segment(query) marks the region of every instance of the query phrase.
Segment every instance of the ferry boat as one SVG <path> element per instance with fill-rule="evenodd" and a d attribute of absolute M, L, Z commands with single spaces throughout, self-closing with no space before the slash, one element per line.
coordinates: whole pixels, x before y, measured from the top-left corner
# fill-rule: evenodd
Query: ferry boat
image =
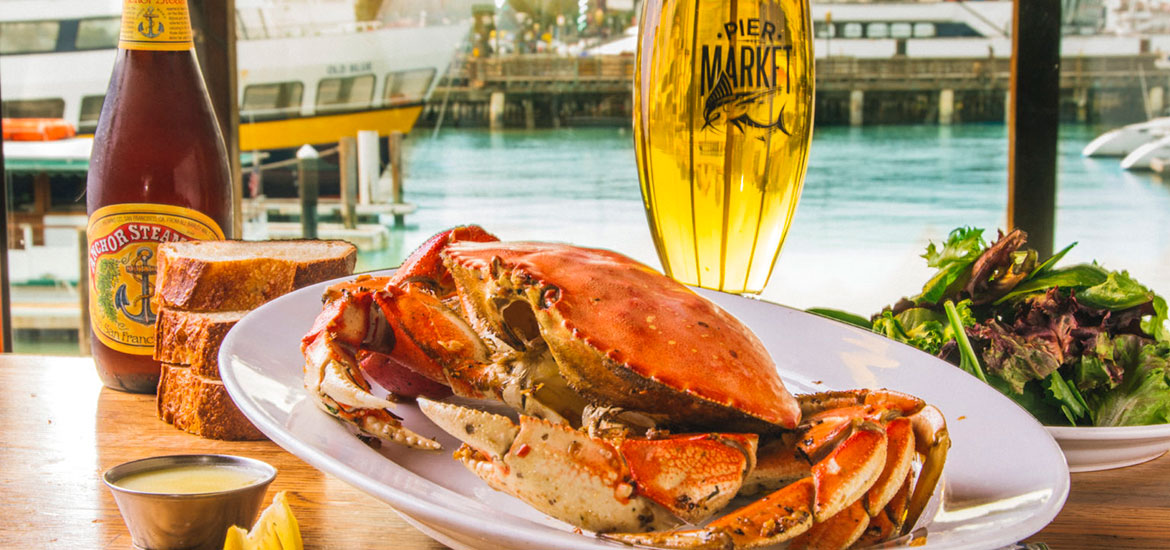
<path fill-rule="evenodd" d="M 240 149 L 251 159 L 287 157 L 304 144 L 325 145 L 367 129 L 384 136 L 396 131 L 409 133 L 470 28 L 470 14 L 455 21 L 421 15 L 358 20 L 356 5 L 377 3 L 351 0 L 236 0 L 237 54 Z M 10 198 L 10 279 L 14 284 L 46 281 L 72 285 L 78 280 L 77 231 L 85 226 L 84 184 L 89 150 L 115 58 L 122 0 L 0 0 L 0 62 L 2 110 L 4 118 L 63 119 L 75 127 L 78 137 L 57 141 L 4 141 Z M 266 173 L 265 194 L 279 194 L 290 186 L 285 169 Z"/>
<path fill-rule="evenodd" d="M 1008 58 L 1011 54 L 1011 28 L 1014 2 L 1007 0 L 960 1 L 837 1 L 812 2 L 810 10 L 815 42 L 814 52 L 817 57 L 887 58 L 901 56 L 920 58 Z M 1064 0 L 1061 46 L 1063 55 L 1132 55 L 1155 51 L 1170 52 L 1170 25 L 1160 26 L 1148 24 L 1136 29 L 1114 3 L 1103 0 Z M 636 29 L 622 37 L 588 50 L 595 54 L 633 54 L 638 46 Z"/>
<path fill-rule="evenodd" d="M 423 15 L 409 20 L 357 20 L 353 0 L 236 0 L 237 52 L 241 150 L 268 150 L 331 143 L 362 130 L 375 130 L 384 135 L 411 129 L 470 27 L 470 21 L 427 21 Z M 79 134 L 94 132 L 116 53 L 121 7 L 121 0 L 5 0 L 0 20 L 0 74 L 4 75 L 2 91 L 4 117 L 33 118 L 62 118 L 76 125 Z"/>

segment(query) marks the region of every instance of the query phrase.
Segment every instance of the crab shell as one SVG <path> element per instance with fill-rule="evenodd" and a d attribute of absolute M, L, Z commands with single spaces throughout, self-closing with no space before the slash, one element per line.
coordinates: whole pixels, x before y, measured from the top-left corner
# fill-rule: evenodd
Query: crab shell
<path fill-rule="evenodd" d="M 443 253 L 444 264 L 453 275 L 463 309 L 477 331 L 489 333 L 520 350 L 543 338 L 568 385 L 593 403 L 663 416 L 669 425 L 764 433 L 794 428 L 800 421 L 800 406 L 784 386 L 766 349 L 756 336 L 736 318 L 683 285 L 634 260 L 611 251 L 537 242 L 453 242 Z"/>

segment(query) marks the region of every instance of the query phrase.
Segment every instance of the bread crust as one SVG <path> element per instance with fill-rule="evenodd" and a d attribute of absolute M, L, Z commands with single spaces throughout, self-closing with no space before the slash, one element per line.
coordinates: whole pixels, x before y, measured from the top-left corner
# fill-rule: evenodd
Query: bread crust
<path fill-rule="evenodd" d="M 218 379 L 219 375 L 217 355 L 219 348 L 229 330 L 248 312 L 246 311 L 216 312 L 212 313 L 183 311 L 165 307 L 159 312 L 156 327 L 156 345 L 154 358 L 164 363 L 188 365 L 199 376 Z"/>
<path fill-rule="evenodd" d="M 284 294 L 305 286 L 351 274 L 356 263 L 356 247 L 345 241 L 291 240 L 287 241 L 206 241 L 160 244 L 158 252 L 156 290 L 154 297 L 156 308 L 169 307 L 191 311 L 214 311 L 249 310 Z M 245 253 L 237 257 L 214 259 L 190 252 L 201 246 L 221 248 L 237 248 Z"/>
<path fill-rule="evenodd" d="M 207 438 L 225 440 L 257 440 L 265 438 L 236 407 L 219 377 L 218 351 L 227 333 L 249 311 L 288 292 L 316 283 L 352 274 L 356 261 L 356 246 L 344 241 L 314 240 L 291 240 L 287 241 L 192 241 L 159 245 L 154 303 L 157 312 L 155 359 L 162 363 L 156 402 L 159 418 L 187 432 Z"/>
<path fill-rule="evenodd" d="M 262 440 L 267 438 L 236 408 L 221 380 L 199 376 L 190 367 L 163 363 L 157 395 L 157 410 L 159 418 L 189 433 L 207 438 L 221 440 Z"/>

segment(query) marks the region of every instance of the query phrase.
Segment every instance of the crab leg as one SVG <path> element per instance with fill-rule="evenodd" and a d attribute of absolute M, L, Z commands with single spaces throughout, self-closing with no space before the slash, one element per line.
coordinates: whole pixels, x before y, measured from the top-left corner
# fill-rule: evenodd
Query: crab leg
<path fill-rule="evenodd" d="M 806 532 L 793 539 L 789 546 L 789 550 L 838 550 L 848 548 L 862 537 L 870 523 L 870 518 L 860 501 L 855 501 L 848 507 L 822 522 L 816 523 Z"/>
<path fill-rule="evenodd" d="M 880 476 L 867 493 L 863 500 L 866 511 L 871 517 L 876 515 L 887 505 L 904 483 L 910 473 L 914 454 L 915 441 L 910 419 L 902 417 L 891 421 L 885 428 L 887 440 L 887 459 Z"/>
<path fill-rule="evenodd" d="M 811 507 L 814 500 L 815 490 L 812 478 L 805 478 L 722 517 L 699 529 L 652 533 L 629 533 L 602 535 L 602 537 L 630 544 L 674 548 L 707 549 L 753 548 L 785 542 L 807 531 L 813 524 L 813 512 Z"/>
<path fill-rule="evenodd" d="M 908 500 L 914 482 L 914 474 L 910 473 L 906 476 L 897 492 L 886 506 L 876 514 L 871 516 L 869 525 L 860 540 L 863 546 L 889 540 L 900 533 L 906 515 Z"/>
<path fill-rule="evenodd" d="M 596 532 L 641 531 L 672 526 L 680 521 L 699 522 L 719 510 L 735 496 L 753 463 L 757 437 L 749 434 L 710 434 L 676 435 L 656 439 L 632 438 L 605 440 L 567 426 L 520 414 L 519 425 L 502 416 L 420 398 L 419 409 L 442 429 L 466 443 L 455 456 L 492 487 L 515 496 L 554 517 Z"/>
<path fill-rule="evenodd" d="M 816 524 L 830 523 L 818 531 L 813 540 L 849 538 L 855 540 L 864 531 L 869 519 L 859 502 L 880 475 L 886 463 L 886 449 L 885 432 L 881 427 L 867 421 L 859 421 L 858 427 L 822 460 L 811 467 L 811 475 L 724 516 L 702 528 L 662 533 L 624 533 L 605 536 L 625 543 L 676 548 L 757 548 L 790 540 L 806 532 Z M 857 508 L 866 519 L 858 530 L 854 518 L 853 508 Z M 833 519 L 839 515 L 844 519 Z"/>
<path fill-rule="evenodd" d="M 938 409 L 911 395 L 891 390 L 855 390 L 828 392 L 799 396 L 803 414 L 813 416 L 834 409 L 848 409 L 862 405 L 873 407 L 877 410 L 889 411 L 908 418 L 911 423 L 915 452 L 923 458 L 922 467 L 908 500 L 905 520 L 900 527 L 902 535 L 910 531 L 915 525 L 930 500 L 939 481 L 950 445 L 950 441 L 944 417 Z M 880 502 L 875 502 L 869 509 L 874 510 Z M 891 475 L 887 482 L 898 477 Z"/>
<path fill-rule="evenodd" d="M 906 534 L 914 527 L 929 501 L 941 476 L 948 451 L 951 444 L 943 415 L 935 406 L 928 405 L 911 417 L 917 452 L 925 456 L 917 481 L 907 504 L 907 514 L 901 529 L 901 534 Z"/>

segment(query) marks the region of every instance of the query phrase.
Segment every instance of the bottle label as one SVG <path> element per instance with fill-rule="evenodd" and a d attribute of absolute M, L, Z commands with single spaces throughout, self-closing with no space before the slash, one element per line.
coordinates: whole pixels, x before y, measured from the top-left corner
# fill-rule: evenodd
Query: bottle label
<path fill-rule="evenodd" d="M 188 50 L 193 47 L 192 33 L 188 9 L 187 0 L 123 0 L 119 48 L 130 50 L 179 51 Z"/>
<path fill-rule="evenodd" d="M 97 210 L 89 218 L 87 232 L 90 287 L 89 311 L 93 332 L 102 343 L 111 348 L 125 353 L 143 355 L 153 354 L 155 342 L 154 326 L 157 316 L 152 300 L 156 272 L 156 254 L 159 243 L 195 240 L 224 240 L 224 234 L 216 222 L 204 214 L 187 208 L 160 204 L 129 203 L 106 206 Z"/>

